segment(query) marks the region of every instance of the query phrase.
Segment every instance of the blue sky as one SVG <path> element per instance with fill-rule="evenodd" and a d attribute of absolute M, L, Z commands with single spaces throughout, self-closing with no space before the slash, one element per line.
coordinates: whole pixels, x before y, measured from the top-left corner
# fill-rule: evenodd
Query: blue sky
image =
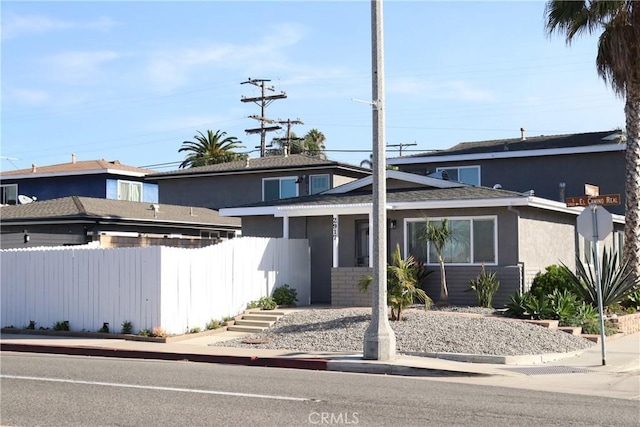
<path fill-rule="evenodd" d="M 246 135 L 245 130 L 260 125 L 246 116 L 260 114 L 258 105 L 240 102 L 241 96 L 259 96 L 259 89 L 243 82 L 249 78 L 270 79 L 276 93 L 286 91 L 287 99 L 274 101 L 265 112 L 273 120 L 300 119 L 305 123 L 292 128 L 299 136 L 316 127 L 325 135 L 329 158 L 356 165 L 368 157 L 372 146 L 372 107 L 352 99 L 371 100 L 371 2 L 363 1 L 231 1 L 163 2 L 159 1 L 63 2 L 1 1 L 2 170 L 69 162 L 74 152 L 79 160 L 104 159 L 165 171 L 174 169 L 185 156 L 177 150 L 198 131 L 221 130 L 240 139 L 249 152 L 260 144 L 260 135 Z M 547 37 L 544 31 L 544 1 L 384 1 L 384 41 L 387 144 L 417 144 L 404 149 L 423 151 L 446 148 L 460 142 L 518 137 L 523 126 L 529 136 L 609 130 L 624 126 L 623 104 L 597 75 L 595 67 L 596 37 L 584 36 L 568 48 L 561 36 Z M 284 133 L 271 132 L 266 138 L 283 137 Z M 397 156 L 397 149 L 388 148 L 388 157 Z"/>

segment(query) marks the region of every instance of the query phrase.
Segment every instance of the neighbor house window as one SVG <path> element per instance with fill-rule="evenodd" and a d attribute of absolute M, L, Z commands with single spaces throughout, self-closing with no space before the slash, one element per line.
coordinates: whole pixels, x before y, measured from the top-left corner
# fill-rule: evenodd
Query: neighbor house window
<path fill-rule="evenodd" d="M 118 200 L 134 201 L 141 202 L 142 200 L 142 183 L 138 182 L 126 181 L 118 180 Z"/>
<path fill-rule="evenodd" d="M 200 231 L 200 237 L 203 239 L 219 239 L 220 237 L 220 233 L 216 231 Z"/>
<path fill-rule="evenodd" d="M 263 179 L 263 201 L 268 201 L 282 199 L 292 197 L 296 197 L 298 194 L 297 182 L 297 177 L 284 177 L 282 178 L 267 178 Z"/>
<path fill-rule="evenodd" d="M 497 236 L 496 217 L 474 217 L 468 218 L 460 217 L 448 218 L 449 227 L 452 232 L 452 238 L 445 246 L 443 250 L 444 263 L 457 264 L 497 264 Z M 426 243 L 421 237 L 424 233 L 425 221 L 421 219 L 409 219 L 406 224 L 406 239 L 408 253 L 415 256 L 419 261 L 429 264 L 438 264 L 438 259 L 434 245 Z M 442 218 L 434 218 L 429 220 L 437 225 L 441 224 Z"/>
<path fill-rule="evenodd" d="M 450 181 L 462 182 L 462 183 L 479 186 L 480 184 L 480 166 L 465 166 L 463 167 L 445 167 L 435 169 L 439 172 L 441 171 L 446 172 Z"/>
<path fill-rule="evenodd" d="M 1 196 L 0 204 L 17 204 L 17 184 L 10 184 L 6 185 L 0 185 L 1 192 L 0 196 Z"/>
<path fill-rule="evenodd" d="M 309 194 L 317 194 L 321 192 L 325 191 L 329 189 L 329 174 L 323 175 L 310 175 L 310 187 Z"/>

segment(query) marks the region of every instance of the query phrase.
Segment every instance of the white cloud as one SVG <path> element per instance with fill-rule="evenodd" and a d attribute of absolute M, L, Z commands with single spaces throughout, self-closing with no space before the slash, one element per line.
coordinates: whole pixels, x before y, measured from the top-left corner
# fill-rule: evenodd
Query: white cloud
<path fill-rule="evenodd" d="M 51 72 L 57 79 L 76 83 L 86 81 L 95 78 L 96 74 L 100 72 L 100 68 L 107 62 L 112 61 L 121 57 L 121 55 L 113 51 L 69 51 L 50 56 L 43 59 L 45 66 L 50 67 Z"/>
<path fill-rule="evenodd" d="M 245 45 L 226 43 L 195 48 L 167 50 L 152 53 L 147 69 L 147 73 L 151 82 L 155 86 L 164 90 L 170 90 L 184 85 L 192 78 L 192 74 L 205 69 L 210 73 L 211 67 L 240 69 L 244 72 L 251 72 L 255 64 L 260 64 L 260 72 L 276 69 L 286 69 L 292 64 L 287 61 L 285 52 L 286 48 L 296 44 L 302 39 L 304 32 L 303 27 L 293 24 L 282 24 L 267 30 L 270 34 L 254 44 Z"/>
<path fill-rule="evenodd" d="M 5 14 L 2 25 L 2 39 L 5 40 L 30 35 L 44 34 L 54 31 L 77 29 L 87 29 L 105 31 L 119 24 L 108 17 L 101 17 L 93 21 L 81 22 L 66 21 L 48 17 L 43 15 L 27 15 Z"/>
<path fill-rule="evenodd" d="M 42 106 L 50 100 L 50 96 L 47 92 L 39 90 L 22 89 L 14 88 L 4 95 L 14 103 L 26 105 L 31 106 Z"/>
<path fill-rule="evenodd" d="M 443 99 L 467 101 L 484 101 L 493 100 L 496 98 L 494 93 L 488 90 L 479 89 L 471 86 L 466 82 L 457 80 L 453 81 L 428 81 L 410 78 L 404 78 L 400 79 L 388 79 L 386 86 L 388 93 L 408 95 L 430 99 Z"/>

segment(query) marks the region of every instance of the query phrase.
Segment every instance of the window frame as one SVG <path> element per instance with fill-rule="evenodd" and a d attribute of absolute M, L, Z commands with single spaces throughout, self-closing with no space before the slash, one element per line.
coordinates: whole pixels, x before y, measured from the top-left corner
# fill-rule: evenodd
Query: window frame
<path fill-rule="evenodd" d="M 144 201 L 144 197 L 143 193 L 144 189 L 144 186 L 142 182 L 126 180 L 117 180 L 117 200 L 129 201 L 138 202 L 142 202 Z M 130 187 L 133 186 L 139 186 L 140 192 L 139 190 L 140 198 L 141 199 L 137 200 L 123 199 L 121 196 L 121 184 L 125 184 Z"/>
<path fill-rule="evenodd" d="M 459 182 L 464 183 L 469 185 L 480 186 L 482 182 L 481 179 L 481 165 L 471 165 L 467 166 L 445 166 L 436 168 L 436 172 L 447 171 L 447 170 L 456 169 L 458 170 L 458 177 L 460 177 L 460 169 L 477 169 L 477 176 L 478 180 L 477 184 L 475 183 L 468 183 L 458 180 L 453 182 Z"/>
<path fill-rule="evenodd" d="M 280 177 L 274 177 L 262 178 L 262 202 L 266 201 L 281 200 L 283 199 L 282 194 L 282 181 L 288 181 L 293 180 L 295 187 L 295 195 L 286 198 L 295 197 L 299 197 L 299 189 L 297 184 L 298 178 L 297 176 L 282 176 Z M 277 179 L 279 183 L 278 190 L 278 198 L 276 199 L 265 200 L 265 185 L 266 181 L 276 181 Z"/>
<path fill-rule="evenodd" d="M 329 190 L 331 188 L 330 175 L 328 174 L 316 174 L 312 175 L 309 175 L 309 194 L 312 195 L 321 193 L 321 192 Z M 325 189 L 318 191 L 313 192 L 313 182 L 314 178 L 321 178 L 319 177 L 326 178 L 326 181 L 327 185 Z"/>
<path fill-rule="evenodd" d="M 469 234 L 470 257 L 471 262 L 467 263 L 457 262 L 449 262 L 445 261 L 445 265 L 456 266 L 474 266 L 483 265 L 494 266 L 499 265 L 498 224 L 498 215 L 480 215 L 478 216 L 470 215 L 468 216 L 451 216 L 429 217 L 428 220 L 435 221 L 439 221 L 446 219 L 449 221 L 470 221 Z M 473 237 L 474 231 L 473 222 L 476 220 L 491 220 L 494 226 L 493 233 L 493 242 L 494 262 L 482 261 L 475 262 L 474 243 Z M 426 218 L 405 218 L 403 227 L 404 241 L 404 253 L 409 255 L 409 238 L 408 227 L 409 223 L 424 223 Z M 438 261 L 430 262 L 429 252 L 429 243 L 427 243 L 426 254 L 426 259 L 423 264 L 429 266 L 435 266 L 439 265 Z"/>
<path fill-rule="evenodd" d="M 0 204 L 7 205 L 9 204 L 8 201 L 6 194 L 8 188 L 14 188 L 15 190 L 15 200 L 14 200 L 16 205 L 19 204 L 18 197 L 18 184 L 0 184 L 0 188 L 1 192 L 0 197 Z"/>

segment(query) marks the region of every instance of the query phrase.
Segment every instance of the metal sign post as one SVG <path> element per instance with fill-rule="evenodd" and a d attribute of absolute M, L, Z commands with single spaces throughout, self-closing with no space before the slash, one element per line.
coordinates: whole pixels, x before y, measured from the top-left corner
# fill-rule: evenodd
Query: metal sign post
<path fill-rule="evenodd" d="M 590 206 L 592 213 L 593 233 L 591 246 L 592 246 L 597 288 L 597 295 L 599 316 L 602 359 L 602 365 L 606 366 L 606 344 L 604 324 L 603 304 L 602 293 L 599 258 L 598 257 L 599 252 L 598 219 L 597 211 L 598 206 L 592 203 Z"/>

